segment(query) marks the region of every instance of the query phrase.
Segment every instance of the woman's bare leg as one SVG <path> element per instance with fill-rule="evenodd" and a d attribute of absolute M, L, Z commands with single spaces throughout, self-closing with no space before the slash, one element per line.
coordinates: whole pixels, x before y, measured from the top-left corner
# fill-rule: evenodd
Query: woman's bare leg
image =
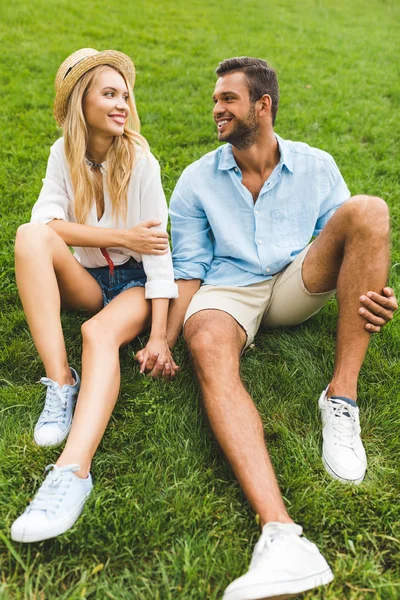
<path fill-rule="evenodd" d="M 60 236 L 45 224 L 25 224 L 18 228 L 15 246 L 15 262 L 17 286 L 28 324 L 39 355 L 43 362 L 47 377 L 59 383 L 60 386 L 73 383 L 66 352 L 60 317 L 61 303 L 69 308 L 84 309 L 94 312 L 100 310 L 103 305 L 101 288 L 95 280 L 73 256 Z"/>
<path fill-rule="evenodd" d="M 70 464 L 79 464 L 81 468 L 76 474 L 84 479 L 89 472 L 92 459 L 104 433 L 118 396 L 120 384 L 120 373 L 119 350 L 121 346 L 129 342 L 150 324 L 151 304 L 144 298 L 144 288 L 136 287 L 123 292 L 102 310 L 82 325 L 83 344 L 82 367 L 82 380 L 72 426 L 66 445 L 57 462 L 58 467 Z"/>

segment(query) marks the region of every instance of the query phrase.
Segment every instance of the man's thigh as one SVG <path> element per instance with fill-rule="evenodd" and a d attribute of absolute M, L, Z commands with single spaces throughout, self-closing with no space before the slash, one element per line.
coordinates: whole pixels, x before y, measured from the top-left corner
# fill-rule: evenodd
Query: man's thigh
<path fill-rule="evenodd" d="M 263 282 L 243 287 L 235 287 L 202 285 L 198 291 L 194 296 L 187 310 L 185 317 L 185 325 L 193 315 L 205 311 L 221 311 L 231 316 L 245 334 L 243 337 L 243 346 L 246 347 L 252 342 L 261 322 L 262 316 L 270 300 L 274 279 Z"/>
<path fill-rule="evenodd" d="M 261 323 L 262 327 L 271 328 L 285 326 L 291 326 L 299 324 L 305 321 L 318 312 L 334 294 L 336 290 L 320 293 L 312 293 L 307 290 L 304 284 L 302 274 L 303 263 L 308 252 L 314 244 L 310 244 L 300 253 L 296 257 L 293 262 L 278 275 L 275 280 L 270 301 L 262 317 Z"/>

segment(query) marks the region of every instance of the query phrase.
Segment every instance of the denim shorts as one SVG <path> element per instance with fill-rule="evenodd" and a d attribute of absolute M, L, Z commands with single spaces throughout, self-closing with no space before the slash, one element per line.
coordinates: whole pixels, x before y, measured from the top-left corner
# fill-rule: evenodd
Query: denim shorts
<path fill-rule="evenodd" d="M 114 265 L 113 274 L 108 266 L 93 268 L 86 268 L 87 271 L 94 277 L 101 287 L 104 301 L 104 306 L 121 293 L 133 287 L 144 287 L 147 279 L 142 265 L 144 264 L 137 262 L 132 256 L 128 261 L 121 265 Z"/>

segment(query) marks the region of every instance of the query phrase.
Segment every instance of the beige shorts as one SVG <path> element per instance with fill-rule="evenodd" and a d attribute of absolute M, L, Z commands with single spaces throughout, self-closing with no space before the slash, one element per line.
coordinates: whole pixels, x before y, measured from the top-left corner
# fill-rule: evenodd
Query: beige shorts
<path fill-rule="evenodd" d="M 185 323 L 191 316 L 200 311 L 213 309 L 220 310 L 229 314 L 238 322 L 247 334 L 246 347 L 252 343 L 259 327 L 271 328 L 297 325 L 308 319 L 319 311 L 334 294 L 335 290 L 323 293 L 311 293 L 306 290 L 302 277 L 302 264 L 309 249 L 309 245 L 282 271 L 266 281 L 248 286 L 238 287 L 203 285 L 193 297 L 185 316 Z"/>

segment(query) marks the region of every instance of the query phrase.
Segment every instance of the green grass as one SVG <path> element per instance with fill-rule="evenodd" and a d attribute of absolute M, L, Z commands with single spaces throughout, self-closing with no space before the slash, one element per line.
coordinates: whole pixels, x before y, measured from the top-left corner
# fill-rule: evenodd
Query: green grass
<path fill-rule="evenodd" d="M 140 341 L 122 351 L 122 384 L 120 398 L 93 465 L 95 488 L 81 519 L 71 531 L 57 539 L 29 545 L 12 544 L 8 529 L 41 482 L 43 467 L 57 458 L 57 449 L 40 449 L 32 443 L 32 431 L 43 402 L 43 390 L 35 383 L 43 374 L 17 296 L 13 271 L 13 240 L 17 226 L 27 220 L 40 188 L 50 145 L 58 135 L 52 115 L 53 81 L 58 66 L 69 53 L 84 46 L 119 49 L 133 56 L 138 70 L 136 98 L 144 132 L 162 166 L 164 185 L 168 198 L 183 167 L 218 145 L 211 116 L 215 65 L 225 57 L 247 54 L 267 58 L 278 71 L 282 99 L 275 130 L 284 137 L 308 142 L 333 154 L 352 192 L 378 194 L 390 204 L 393 227 L 393 260 L 389 282 L 400 295 L 399 180 L 400 104 L 400 6 L 396 0 L 312 0 L 288 1 L 243 0 L 239 3 L 169 0 L 116 3 L 67 1 L 17 0 L 1 7 L 0 166 L 0 595 L 1 599 L 177 599 L 219 599 L 227 584 L 246 570 L 258 532 L 255 519 L 209 431 L 186 349 L 181 341 L 176 353 L 183 372 L 172 385 L 140 378 L 131 358 Z M 353 489 L 329 480 L 320 462 L 321 437 L 316 400 L 332 371 L 337 309 L 334 300 L 310 322 L 293 330 L 261 334 L 243 359 L 242 374 L 263 418 L 268 443 L 281 487 L 293 518 L 303 524 L 308 537 L 318 544 L 335 571 L 335 582 L 324 590 L 310 593 L 305 598 L 333 600 L 396 599 L 400 597 L 399 361 L 400 335 L 395 322 L 373 340 L 360 379 L 363 436 L 370 463 L 365 484 Z M 67 314 L 62 316 L 71 364 L 80 368 L 80 316 Z"/>

